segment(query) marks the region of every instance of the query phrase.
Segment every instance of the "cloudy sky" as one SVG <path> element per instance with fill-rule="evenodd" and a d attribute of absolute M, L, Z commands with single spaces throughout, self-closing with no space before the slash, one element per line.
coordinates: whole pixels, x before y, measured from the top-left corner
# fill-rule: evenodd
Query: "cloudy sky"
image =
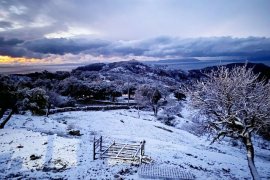
<path fill-rule="evenodd" d="M 136 59 L 140 60 L 171 59 L 191 57 L 202 58 L 259 58 L 270 59 L 270 0 L 264 0 L 44 0 L 0 0 L 0 65 L 50 64 L 83 63 Z"/>

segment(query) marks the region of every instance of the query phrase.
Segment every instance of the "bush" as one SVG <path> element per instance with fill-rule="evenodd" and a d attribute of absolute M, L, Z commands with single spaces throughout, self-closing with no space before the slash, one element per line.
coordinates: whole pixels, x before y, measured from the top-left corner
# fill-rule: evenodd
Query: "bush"
<path fill-rule="evenodd" d="M 180 91 L 179 90 L 175 90 L 177 91 L 174 91 L 174 95 L 177 99 L 178 101 L 183 100 L 187 99 L 186 98 L 186 95 Z"/>
<path fill-rule="evenodd" d="M 175 126 L 176 124 L 175 116 L 174 115 L 166 114 L 161 112 L 157 117 L 157 121 L 158 120 L 166 125 L 171 126 Z"/>

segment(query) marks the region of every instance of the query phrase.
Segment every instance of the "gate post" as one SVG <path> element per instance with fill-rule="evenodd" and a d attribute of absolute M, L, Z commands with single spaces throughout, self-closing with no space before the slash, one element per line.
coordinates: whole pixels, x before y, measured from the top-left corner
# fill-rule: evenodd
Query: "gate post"
<path fill-rule="evenodd" d="M 140 142 L 140 164 L 142 164 L 142 159 L 144 155 L 145 151 L 144 149 L 145 147 L 145 140 L 144 140 Z"/>
<path fill-rule="evenodd" d="M 142 146 L 142 155 L 144 155 L 145 151 L 145 145 L 146 141 L 144 140 L 143 139 Z"/>
<path fill-rule="evenodd" d="M 102 152 L 102 135 L 100 138 L 100 152 Z"/>
<path fill-rule="evenodd" d="M 95 137 L 94 135 L 93 146 L 93 160 L 95 160 L 95 153 L 96 155 L 95 148 Z"/>

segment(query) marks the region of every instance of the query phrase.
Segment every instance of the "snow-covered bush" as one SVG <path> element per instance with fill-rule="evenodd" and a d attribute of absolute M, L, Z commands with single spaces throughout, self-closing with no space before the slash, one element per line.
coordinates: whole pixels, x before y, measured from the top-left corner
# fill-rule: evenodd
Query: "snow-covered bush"
<path fill-rule="evenodd" d="M 195 116 L 192 117 L 191 121 L 186 121 L 181 127 L 181 129 L 183 129 L 188 132 L 197 136 L 202 136 L 207 134 L 207 130 L 206 132 L 207 127 L 203 121 L 202 119 L 195 115 Z"/>
<path fill-rule="evenodd" d="M 24 98 L 27 98 L 29 101 L 27 105 L 26 103 L 26 108 L 30 110 L 33 114 L 38 114 L 36 115 L 44 114 L 46 112 L 45 110 L 47 106 L 48 98 L 48 97 L 45 90 L 40 88 L 35 88 L 31 89 L 26 92 L 27 96 Z"/>
<path fill-rule="evenodd" d="M 186 95 L 180 90 L 176 90 L 172 93 L 174 93 L 175 99 L 176 97 L 178 101 L 183 100 L 187 99 L 186 98 Z"/>
<path fill-rule="evenodd" d="M 166 104 L 162 109 L 158 115 L 157 119 L 165 124 L 170 126 L 174 126 L 177 125 L 177 121 L 176 117 L 182 117 L 181 113 L 183 106 L 180 102 L 177 102 L 173 99 L 168 99 Z"/>
<path fill-rule="evenodd" d="M 18 109 L 23 111 L 28 110 L 29 110 L 34 114 L 38 115 L 45 114 L 46 112 L 47 105 L 48 101 L 48 97 L 45 90 L 40 88 L 35 88 L 31 89 L 27 88 L 25 88 L 17 91 L 17 103 Z"/>
<path fill-rule="evenodd" d="M 158 120 L 165 124 L 166 125 L 171 126 L 175 126 L 176 122 L 175 121 L 175 116 L 174 115 L 164 114 L 158 114 L 157 119 Z"/>

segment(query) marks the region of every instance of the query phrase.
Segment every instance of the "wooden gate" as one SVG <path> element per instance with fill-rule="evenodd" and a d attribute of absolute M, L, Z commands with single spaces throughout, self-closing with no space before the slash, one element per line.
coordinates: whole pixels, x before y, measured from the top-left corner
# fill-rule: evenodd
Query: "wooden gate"
<path fill-rule="evenodd" d="M 129 144 L 117 143 L 114 141 L 108 146 L 107 147 L 103 146 L 102 137 L 102 135 L 100 138 L 96 139 L 94 137 L 93 148 L 93 158 L 94 160 L 97 159 L 96 155 L 99 154 L 99 158 L 106 158 L 123 160 L 132 161 L 138 161 L 141 165 L 145 150 L 145 142 L 144 140 L 140 142 L 134 143 Z"/>

